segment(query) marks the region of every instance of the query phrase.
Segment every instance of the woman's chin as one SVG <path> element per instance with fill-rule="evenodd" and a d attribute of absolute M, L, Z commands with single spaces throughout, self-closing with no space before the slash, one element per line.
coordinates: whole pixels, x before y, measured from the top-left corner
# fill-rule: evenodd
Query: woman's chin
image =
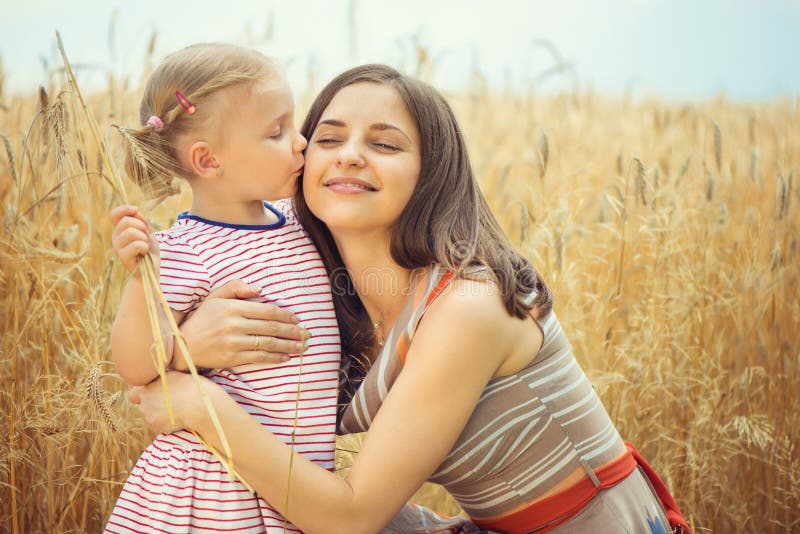
<path fill-rule="evenodd" d="M 373 232 L 377 228 L 387 226 L 388 221 L 384 221 L 380 213 L 375 210 L 370 210 L 360 209 L 354 206 L 334 206 L 328 205 L 321 209 L 317 210 L 309 204 L 311 211 L 334 233 L 340 232 L 367 231 Z"/>

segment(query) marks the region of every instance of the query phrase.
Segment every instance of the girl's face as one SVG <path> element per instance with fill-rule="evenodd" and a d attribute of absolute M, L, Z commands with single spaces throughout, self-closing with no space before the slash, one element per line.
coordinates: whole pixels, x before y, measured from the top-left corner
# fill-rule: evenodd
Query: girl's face
<path fill-rule="evenodd" d="M 302 151 L 306 145 L 306 139 L 297 132 L 294 123 L 294 104 L 288 84 L 281 78 L 271 78 L 228 89 L 218 104 L 221 115 L 217 122 L 221 132 L 219 146 L 213 152 L 220 166 L 225 191 L 241 202 L 279 199 L 290 197 L 294 194 L 304 161 Z"/>
<path fill-rule="evenodd" d="M 421 159 L 418 128 L 397 91 L 392 86 L 363 82 L 345 87 L 338 92 L 324 111 L 308 144 L 303 182 L 304 197 L 311 211 L 333 231 L 373 231 L 388 232 L 408 202 L 419 178 Z"/>

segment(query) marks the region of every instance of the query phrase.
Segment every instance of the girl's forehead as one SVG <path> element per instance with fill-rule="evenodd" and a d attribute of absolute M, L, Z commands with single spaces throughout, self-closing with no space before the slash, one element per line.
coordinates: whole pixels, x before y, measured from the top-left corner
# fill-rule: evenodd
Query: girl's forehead
<path fill-rule="evenodd" d="M 257 81 L 249 87 L 248 95 L 252 100 L 262 101 L 293 102 L 291 90 L 287 82 L 282 78 L 275 80 L 270 79 Z"/>
<path fill-rule="evenodd" d="M 278 117 L 294 110 L 294 103 L 290 88 L 285 82 L 281 83 L 276 83 L 267 81 L 254 84 L 239 101 L 234 103 L 239 109 L 243 116 L 258 116 L 262 117 L 266 114 Z"/>

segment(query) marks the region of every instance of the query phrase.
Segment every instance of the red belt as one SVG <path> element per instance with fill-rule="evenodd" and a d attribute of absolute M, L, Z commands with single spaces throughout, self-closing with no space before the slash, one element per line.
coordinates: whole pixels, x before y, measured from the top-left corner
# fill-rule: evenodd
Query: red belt
<path fill-rule="evenodd" d="M 536 502 L 528 507 L 499 518 L 489 519 L 471 519 L 474 523 L 484 530 L 513 533 L 521 533 L 528 532 L 540 525 L 537 533 L 545 533 L 575 516 L 602 490 L 612 487 L 622 481 L 640 464 L 653 486 L 666 511 L 671 526 L 683 529 L 683 534 L 691 534 L 688 527 L 665 485 L 632 445 L 626 443 L 626 452 L 619 457 L 594 470 L 597 484 L 590 478 L 586 478 L 563 491 Z"/>

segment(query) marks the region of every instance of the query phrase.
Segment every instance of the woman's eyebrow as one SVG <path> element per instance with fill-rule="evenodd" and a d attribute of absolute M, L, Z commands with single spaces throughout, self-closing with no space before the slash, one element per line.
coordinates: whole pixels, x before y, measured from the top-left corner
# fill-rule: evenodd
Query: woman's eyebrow
<path fill-rule="evenodd" d="M 407 134 L 400 128 L 391 124 L 385 123 L 375 123 L 370 126 L 370 130 L 376 130 L 380 131 L 389 130 L 395 130 L 402 134 L 409 142 L 413 144 L 413 142 L 408 134 Z M 324 119 L 319 122 L 317 126 L 327 125 L 335 127 L 346 127 L 346 123 L 339 119 Z"/>
<path fill-rule="evenodd" d="M 384 130 L 395 130 L 401 133 L 409 142 L 413 144 L 413 142 L 411 139 L 403 130 L 396 126 L 390 124 L 384 123 L 375 123 L 370 126 L 370 129 L 375 130 L 383 131 Z"/>
<path fill-rule="evenodd" d="M 336 127 L 344 127 L 346 126 L 344 122 L 340 120 L 336 119 L 324 119 L 326 120 L 321 120 L 318 124 L 318 126 L 324 125 L 328 125 Z"/>

